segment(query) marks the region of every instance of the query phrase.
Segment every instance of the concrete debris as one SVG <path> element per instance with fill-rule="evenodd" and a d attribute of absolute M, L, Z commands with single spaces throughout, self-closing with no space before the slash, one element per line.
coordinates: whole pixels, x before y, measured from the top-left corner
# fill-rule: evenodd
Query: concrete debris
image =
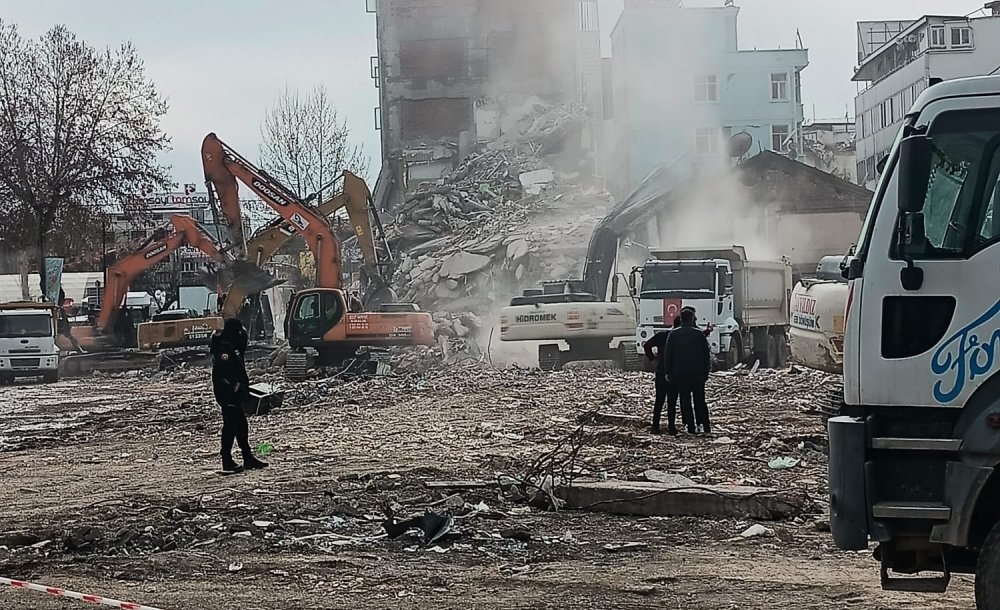
<path fill-rule="evenodd" d="M 490 311 L 525 287 L 535 286 L 541 281 L 580 275 L 591 231 L 614 203 L 608 193 L 574 171 L 565 171 L 560 158 L 549 155 L 561 150 L 559 144 L 570 141 L 585 111 L 576 107 L 553 107 L 534 102 L 523 109 L 525 114 L 506 130 L 507 135 L 483 150 L 468 157 L 448 176 L 433 182 L 424 182 L 394 212 L 394 217 L 387 225 L 387 238 L 402 256 L 392 281 L 400 300 L 413 302 L 430 311 Z"/>

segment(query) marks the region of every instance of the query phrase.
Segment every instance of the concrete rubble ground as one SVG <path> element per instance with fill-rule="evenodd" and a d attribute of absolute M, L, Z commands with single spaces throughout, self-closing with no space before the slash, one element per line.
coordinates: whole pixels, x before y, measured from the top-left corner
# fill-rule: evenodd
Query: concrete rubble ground
<path fill-rule="evenodd" d="M 291 610 L 322 607 L 437 608 L 579 607 L 800 608 L 969 607 L 971 578 L 958 576 L 947 596 L 883 594 L 870 555 L 837 551 L 827 530 L 826 437 L 815 407 L 833 377 L 798 369 L 714 374 L 707 387 L 716 432 L 712 438 L 652 436 L 644 426 L 651 407 L 652 379 L 643 374 L 589 368 L 549 373 L 470 362 L 445 369 L 364 379 L 315 379 L 283 386 L 285 402 L 267 416 L 251 418 L 252 440 L 272 445 L 269 470 L 224 478 L 217 474 L 218 412 L 211 399 L 210 370 L 201 367 L 66 380 L 55 385 L 27 384 L 4 391 L 10 410 L 0 426 L 0 475 L 6 488 L 0 514 L 0 573 L 170 609 L 279 607 Z M 624 516 L 551 506 L 567 485 L 587 481 L 641 485 L 737 487 L 781 492 L 789 510 L 779 516 Z M 0 608 L 65 608 L 65 602 L 16 591 L 0 591 Z M 432 521 L 433 535 L 412 529 L 387 536 L 386 516 L 423 523 L 426 510 L 452 521 Z M 255 381 L 274 380 L 262 362 L 255 364 Z"/>

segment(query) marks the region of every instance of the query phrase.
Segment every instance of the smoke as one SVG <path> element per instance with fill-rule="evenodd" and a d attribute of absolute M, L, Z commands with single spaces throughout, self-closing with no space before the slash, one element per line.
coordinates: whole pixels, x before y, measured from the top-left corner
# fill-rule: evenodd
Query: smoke
<path fill-rule="evenodd" d="M 711 179 L 698 181 L 689 189 L 685 189 L 679 201 L 675 202 L 670 210 L 659 215 L 656 221 L 658 228 L 659 246 L 665 248 L 690 248 L 724 247 L 738 245 L 745 246 L 748 257 L 760 260 L 779 260 L 782 255 L 778 232 L 777 206 L 754 201 L 749 188 L 742 184 L 736 170 L 722 172 Z"/>

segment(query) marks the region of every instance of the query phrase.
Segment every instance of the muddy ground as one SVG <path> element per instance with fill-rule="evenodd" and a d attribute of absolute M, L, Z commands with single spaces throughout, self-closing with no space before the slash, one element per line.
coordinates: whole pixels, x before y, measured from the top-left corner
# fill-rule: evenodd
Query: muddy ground
<path fill-rule="evenodd" d="M 871 554 L 838 552 L 826 530 L 825 434 L 812 406 L 830 379 L 807 371 L 713 376 L 708 390 L 715 424 L 715 438 L 653 436 L 643 427 L 595 422 L 593 411 L 648 416 L 652 379 L 644 375 L 594 369 L 549 373 L 472 367 L 416 376 L 363 381 L 318 380 L 288 385 L 284 408 L 251 420 L 252 440 L 271 443 L 270 469 L 233 476 L 218 475 L 218 421 L 205 369 L 153 375 L 143 373 L 4 388 L 0 405 L 0 575 L 139 602 L 164 609 L 333 608 L 972 608 L 971 577 L 957 577 L 946 596 L 882 593 Z M 805 499 L 799 517 L 767 524 L 764 537 L 739 538 L 752 522 L 746 519 L 646 518 L 533 508 L 495 488 L 498 472 L 518 476 L 580 428 L 583 444 L 574 456 L 555 454 L 564 474 L 638 480 L 648 468 L 677 473 L 701 483 L 733 483 L 777 488 Z M 454 527 L 444 538 L 426 546 L 415 533 L 389 540 L 382 526 L 386 504 L 403 517 L 429 509 L 454 515 Z M 22 591 L 0 590 L 0 608 L 72 608 L 82 604 Z M 428 489 L 428 481 L 478 481 L 480 488 Z M 767 464 L 778 456 L 800 460 L 794 467 L 775 471 Z"/>

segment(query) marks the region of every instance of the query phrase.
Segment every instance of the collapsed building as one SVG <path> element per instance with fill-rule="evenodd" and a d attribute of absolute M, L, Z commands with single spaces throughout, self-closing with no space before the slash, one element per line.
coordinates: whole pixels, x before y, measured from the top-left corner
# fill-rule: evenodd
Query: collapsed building
<path fill-rule="evenodd" d="M 378 56 L 373 58 L 372 74 L 381 97 L 376 120 L 381 133 L 382 165 L 374 197 L 382 209 L 394 209 L 421 181 L 437 179 L 449 173 L 475 148 L 501 138 L 514 129 L 513 123 L 536 105 L 581 104 L 588 112 L 575 138 L 564 140 L 566 169 L 593 173 L 602 98 L 598 10 L 596 0 L 503 0 L 380 0 L 376 5 Z"/>

